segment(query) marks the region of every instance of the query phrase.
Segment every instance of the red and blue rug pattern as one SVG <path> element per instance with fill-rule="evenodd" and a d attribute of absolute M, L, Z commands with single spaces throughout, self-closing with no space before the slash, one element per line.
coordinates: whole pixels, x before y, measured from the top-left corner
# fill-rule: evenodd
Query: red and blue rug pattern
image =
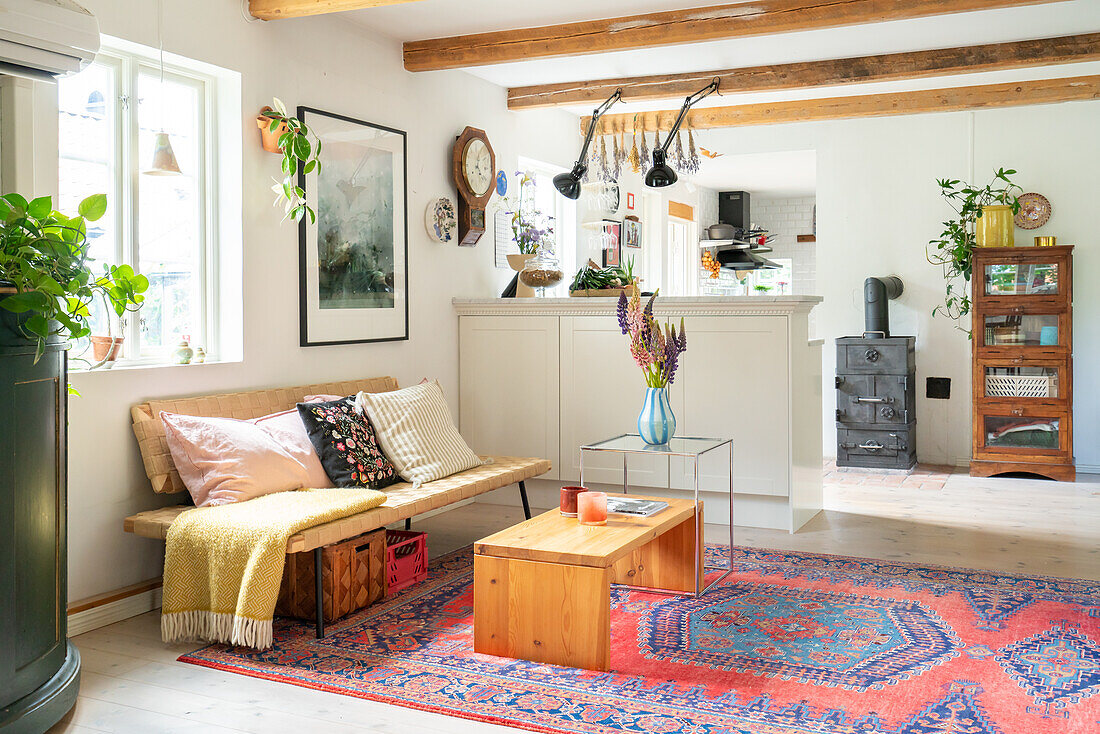
<path fill-rule="evenodd" d="M 616 588 L 612 592 L 612 671 L 603 673 L 480 655 L 472 651 L 472 554 L 467 548 L 435 560 L 426 581 L 329 627 L 325 640 L 316 640 L 308 623 L 276 619 L 273 649 L 262 651 L 214 644 L 179 658 L 185 662 L 383 702 L 535 731 L 586 734 L 682 732 L 686 734 L 1093 734 L 1100 731 L 1100 583 L 792 552 L 737 547 L 730 562 L 708 547 L 710 563 L 732 562 L 734 573 L 701 598 L 677 597 Z"/>

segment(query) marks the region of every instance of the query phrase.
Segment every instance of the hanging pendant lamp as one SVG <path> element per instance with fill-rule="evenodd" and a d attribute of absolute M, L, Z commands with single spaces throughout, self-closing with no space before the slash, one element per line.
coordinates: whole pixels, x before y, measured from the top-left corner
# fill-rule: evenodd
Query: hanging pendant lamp
<path fill-rule="evenodd" d="M 554 187 L 566 198 L 575 200 L 580 197 L 581 189 L 581 181 L 588 171 L 588 163 L 586 158 L 598 120 L 613 104 L 621 99 L 621 88 L 618 89 L 601 105 L 593 113 L 581 151 L 571 172 L 558 174 L 553 180 Z"/>
<path fill-rule="evenodd" d="M 653 160 L 653 167 L 646 173 L 645 180 L 646 186 L 657 188 L 667 187 L 677 182 L 678 177 L 676 173 L 666 162 L 666 155 L 674 137 L 678 138 L 679 129 L 684 120 L 689 109 L 695 104 L 710 94 L 718 90 L 719 78 L 715 77 L 708 86 L 686 98 L 678 116 L 663 145 L 656 144 L 652 154 Z"/>
<path fill-rule="evenodd" d="M 151 167 L 143 172 L 145 175 L 164 176 L 182 175 L 174 152 L 169 135 L 164 129 L 164 69 L 163 46 L 163 0 L 158 0 L 158 36 L 160 63 L 160 105 L 161 131 L 154 136 L 154 144 Z"/>

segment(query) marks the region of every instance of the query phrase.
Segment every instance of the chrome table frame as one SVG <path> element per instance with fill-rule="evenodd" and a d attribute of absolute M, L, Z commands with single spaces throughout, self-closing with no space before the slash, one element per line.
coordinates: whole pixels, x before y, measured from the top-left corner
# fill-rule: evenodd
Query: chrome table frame
<path fill-rule="evenodd" d="M 596 443 L 579 446 L 580 462 L 580 486 L 585 486 L 584 475 L 584 452 L 606 452 L 623 454 L 623 493 L 627 494 L 629 490 L 628 473 L 628 458 L 630 454 L 663 456 L 669 458 L 676 456 L 692 460 L 693 469 L 694 500 L 697 517 L 701 504 L 699 496 L 699 458 L 726 445 L 729 447 L 729 497 L 730 507 L 729 530 L 729 553 L 730 567 L 720 576 L 700 589 L 700 576 L 705 576 L 706 570 L 724 570 L 719 567 L 707 567 L 704 553 L 702 564 L 702 574 L 697 574 L 694 596 L 698 597 L 723 580 L 732 572 L 733 547 L 734 448 L 732 438 L 684 437 L 674 437 L 673 440 L 700 441 L 712 443 L 709 447 L 697 452 L 673 450 L 668 444 L 648 445 L 644 448 L 631 449 L 605 446 L 622 438 L 637 438 L 642 441 L 638 434 L 622 434 Z M 625 585 L 619 584 L 628 588 L 645 591 L 677 595 L 692 595 L 692 592 Z M 695 557 L 698 558 L 704 539 L 700 537 L 700 524 L 697 520 L 695 532 Z M 668 490 L 671 490 L 671 466 L 669 472 Z"/>

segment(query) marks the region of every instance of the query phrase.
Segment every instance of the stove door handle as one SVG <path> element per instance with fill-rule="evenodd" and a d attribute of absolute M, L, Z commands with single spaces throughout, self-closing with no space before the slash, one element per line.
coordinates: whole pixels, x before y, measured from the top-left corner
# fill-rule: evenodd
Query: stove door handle
<path fill-rule="evenodd" d="M 851 402 L 858 403 L 862 403 L 883 404 L 892 402 L 892 398 L 886 397 L 885 398 L 879 397 L 874 397 L 854 396 Z"/>

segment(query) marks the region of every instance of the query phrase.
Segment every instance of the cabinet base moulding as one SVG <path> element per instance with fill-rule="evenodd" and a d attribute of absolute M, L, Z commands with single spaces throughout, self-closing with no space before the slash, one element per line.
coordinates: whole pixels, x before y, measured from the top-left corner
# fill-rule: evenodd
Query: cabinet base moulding
<path fill-rule="evenodd" d="M 1008 462 L 973 460 L 970 463 L 970 475 L 976 477 L 988 477 L 1008 473 L 1030 473 L 1046 477 L 1057 481 L 1072 482 L 1076 481 L 1076 467 L 1072 464 L 1044 464 L 1025 462 Z"/>

